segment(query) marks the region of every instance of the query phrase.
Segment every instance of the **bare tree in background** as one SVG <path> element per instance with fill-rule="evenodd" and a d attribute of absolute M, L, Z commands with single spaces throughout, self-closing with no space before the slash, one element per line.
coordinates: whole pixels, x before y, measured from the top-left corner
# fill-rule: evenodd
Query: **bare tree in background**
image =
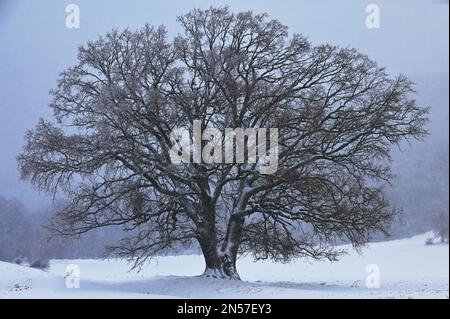
<path fill-rule="evenodd" d="M 17 200 L 8 200 L 0 196 L 0 261 L 13 261 L 16 257 L 18 261 L 27 258 L 30 254 L 30 246 L 32 239 L 30 232 L 32 228 L 29 222 L 25 216 L 26 214 L 26 210 L 22 203 Z"/>
<path fill-rule="evenodd" d="M 410 96 L 413 91 L 411 82 L 403 76 L 392 78 L 366 56 L 352 49 L 343 49 L 328 45 L 313 46 L 301 35 L 288 36 L 287 27 L 275 20 L 248 12 L 233 14 L 225 9 L 194 10 L 178 19 L 185 31 L 170 43 L 164 27 L 154 28 L 149 25 L 138 31 L 114 31 L 80 49 L 77 64 L 60 75 L 51 105 L 58 124 L 42 120 L 26 135 L 27 143 L 18 161 L 23 179 L 29 179 L 39 189 L 53 192 L 64 191 L 72 201 L 54 220 L 55 230 L 64 235 L 81 234 L 98 227 L 121 224 L 131 234 L 112 249 L 121 256 L 135 258 L 137 265 L 158 252 L 170 249 L 175 243 L 188 245 L 194 241 L 199 243 L 206 262 L 205 276 L 239 279 L 235 262 L 239 254 L 251 253 L 257 260 L 267 258 L 285 262 L 298 257 L 337 259 L 339 252 L 332 247 L 337 239 L 349 240 L 356 248 L 366 243 L 374 231 L 386 232 L 394 212 L 383 197 L 382 185 L 391 179 L 388 159 L 390 148 L 406 139 L 423 137 L 427 110 L 417 106 Z M 261 175 L 255 164 L 173 164 L 170 159 L 171 133 L 175 127 L 192 128 L 193 120 L 200 120 L 203 128 L 214 126 L 218 129 L 272 127 L 279 129 L 279 165 L 275 174 Z"/>

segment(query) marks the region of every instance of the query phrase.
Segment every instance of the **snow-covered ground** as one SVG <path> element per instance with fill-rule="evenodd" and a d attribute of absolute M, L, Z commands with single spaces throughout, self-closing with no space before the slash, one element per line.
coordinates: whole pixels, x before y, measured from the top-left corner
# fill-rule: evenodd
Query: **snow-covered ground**
<path fill-rule="evenodd" d="M 425 246 L 426 235 L 421 235 L 412 238 L 371 244 L 359 255 L 351 250 L 336 263 L 300 260 L 290 264 L 278 264 L 266 261 L 254 263 L 251 258 L 242 258 L 237 265 L 243 281 L 222 280 L 196 277 L 202 272 L 204 265 L 202 256 L 186 256 L 162 257 L 152 261 L 138 273 L 128 271 L 130 266 L 127 262 L 118 260 L 52 260 L 50 269 L 46 272 L 0 261 L 0 298 L 449 298 L 449 246 L 441 244 Z M 80 271 L 80 288 L 66 288 L 65 272 L 67 264 L 76 264 Z M 376 284 L 377 271 L 379 271 L 379 288 L 366 288 L 366 277 L 375 278 L 371 283 Z"/>

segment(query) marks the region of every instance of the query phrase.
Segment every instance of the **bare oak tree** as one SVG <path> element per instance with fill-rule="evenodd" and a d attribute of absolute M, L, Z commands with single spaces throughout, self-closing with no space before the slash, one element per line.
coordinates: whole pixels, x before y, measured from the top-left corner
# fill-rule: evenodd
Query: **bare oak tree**
<path fill-rule="evenodd" d="M 404 140 L 423 137 L 427 109 L 419 107 L 411 97 L 413 85 L 405 76 L 391 77 L 366 56 L 353 49 L 325 45 L 313 46 L 300 34 L 288 35 L 287 27 L 276 20 L 249 12 L 233 14 L 226 8 L 211 8 L 205 11 L 195 10 L 178 18 L 185 32 L 169 42 L 165 27 L 154 28 L 148 25 L 138 31 L 114 31 L 79 49 L 78 63 L 61 74 L 51 104 L 57 123 L 42 120 L 26 135 L 27 143 L 18 159 L 22 179 L 29 179 L 39 189 L 56 193 L 62 190 L 72 201 L 54 220 L 54 228 L 63 235 L 76 235 L 106 225 L 123 225 L 130 235 L 111 249 L 120 256 L 133 258 L 138 266 L 147 258 L 176 244 L 188 245 L 197 240 L 206 262 L 205 276 L 239 279 L 235 262 L 238 255 L 250 253 L 257 259 L 269 258 L 284 262 L 300 257 L 336 259 L 340 252 L 333 245 L 338 239 L 349 240 L 356 249 L 369 240 L 372 231 L 386 232 L 394 212 L 383 197 L 383 184 L 390 181 L 389 156 L 390 148 Z M 275 174 L 262 175 L 253 163 L 218 164 L 174 164 L 169 155 L 174 142 L 169 134 L 177 127 L 192 128 L 193 120 L 200 120 L 203 128 L 248 128 L 271 127 L 279 129 L 279 165 Z"/>

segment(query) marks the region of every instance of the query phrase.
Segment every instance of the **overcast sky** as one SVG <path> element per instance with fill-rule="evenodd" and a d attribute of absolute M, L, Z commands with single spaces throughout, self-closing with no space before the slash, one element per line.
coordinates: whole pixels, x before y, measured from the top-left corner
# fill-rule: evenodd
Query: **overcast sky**
<path fill-rule="evenodd" d="M 258 12 L 265 12 L 289 26 L 291 32 L 305 34 L 314 44 L 329 43 L 357 48 L 387 68 L 391 74 L 404 73 L 419 82 L 419 99 L 431 104 L 435 111 L 434 122 L 435 128 L 446 130 L 443 134 L 448 137 L 448 64 L 449 58 L 448 1 L 441 0 L 329 1 L 313 1 L 285 0 L 281 1 L 245 0 L 230 1 L 142 0 L 74 0 L 70 1 L 52 0 L 0 0 L 0 196 L 20 198 L 31 209 L 44 206 L 49 201 L 32 190 L 29 185 L 18 181 L 15 157 L 20 151 L 24 142 L 24 132 L 35 125 L 39 117 L 51 118 L 48 91 L 55 86 L 57 74 L 75 62 L 77 47 L 105 33 L 113 28 L 138 28 L 147 23 L 156 25 L 166 24 L 172 36 L 181 31 L 175 17 L 195 7 L 207 7 L 211 5 L 229 5 L 233 11 L 252 10 Z M 81 14 L 80 29 L 68 29 L 65 25 L 65 7 L 71 3 L 78 4 Z M 369 29 L 365 27 L 366 7 L 371 2 L 380 6 L 380 29 Z"/>

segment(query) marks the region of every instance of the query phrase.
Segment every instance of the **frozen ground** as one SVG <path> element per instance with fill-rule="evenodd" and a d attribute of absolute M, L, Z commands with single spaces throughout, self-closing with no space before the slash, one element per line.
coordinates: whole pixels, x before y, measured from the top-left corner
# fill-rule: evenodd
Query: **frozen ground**
<path fill-rule="evenodd" d="M 163 257 L 151 262 L 140 273 L 128 272 L 129 266 L 126 262 L 118 260 L 52 260 L 50 269 L 46 272 L 12 264 L 0 262 L 0 298 L 449 298 L 449 246 L 440 244 L 428 246 L 424 245 L 426 234 L 412 238 L 371 244 L 359 255 L 352 251 L 336 263 L 299 260 L 290 264 L 277 264 L 269 262 L 253 262 L 251 258 L 244 258 L 239 261 L 238 268 L 242 278 L 242 282 L 201 278 L 195 277 L 202 272 L 204 265 L 201 256 L 190 256 Z M 65 283 L 65 268 L 67 264 L 77 264 L 80 270 L 80 288 L 67 289 Z M 378 265 L 381 288 L 366 288 L 367 266 L 371 264 Z"/>

